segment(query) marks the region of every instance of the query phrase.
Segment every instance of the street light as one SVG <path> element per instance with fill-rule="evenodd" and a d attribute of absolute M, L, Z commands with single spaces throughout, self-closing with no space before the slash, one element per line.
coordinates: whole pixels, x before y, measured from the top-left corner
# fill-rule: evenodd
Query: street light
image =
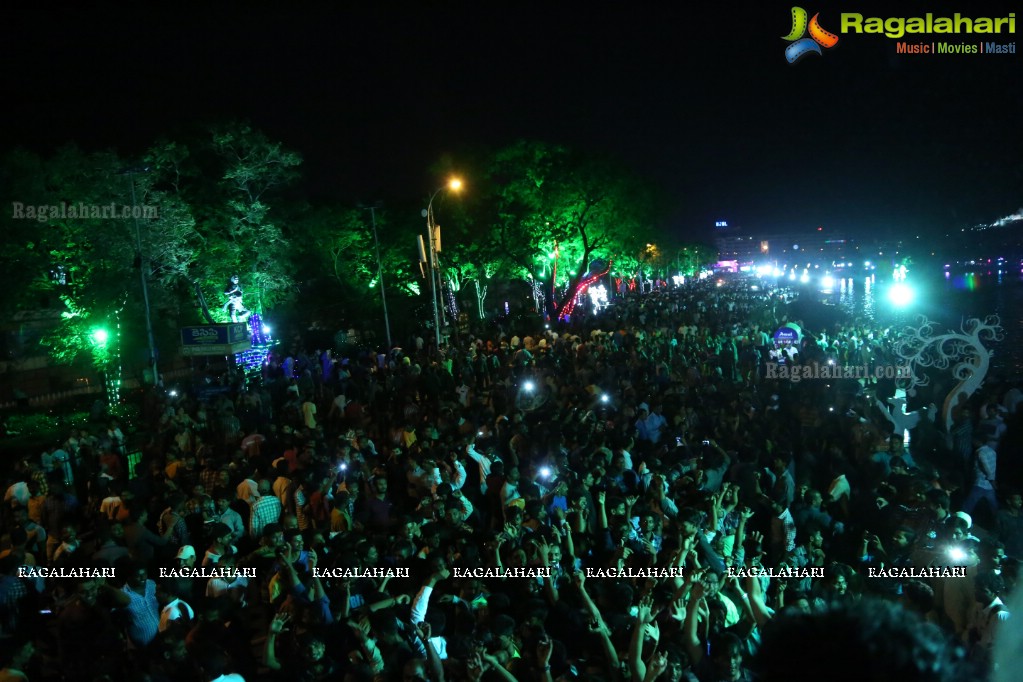
<path fill-rule="evenodd" d="M 437 253 L 441 250 L 439 228 L 435 222 L 433 210 L 433 203 L 438 194 L 445 189 L 455 192 L 459 192 L 463 185 L 459 178 L 453 177 L 443 186 L 434 191 L 429 199 L 427 208 L 423 211 L 423 215 L 427 220 L 427 225 L 429 245 L 429 263 L 431 275 L 431 286 L 433 302 L 436 347 L 439 351 L 441 340 L 440 328 L 441 324 L 441 314 L 439 304 L 439 296 L 442 289 L 442 284 Z"/>

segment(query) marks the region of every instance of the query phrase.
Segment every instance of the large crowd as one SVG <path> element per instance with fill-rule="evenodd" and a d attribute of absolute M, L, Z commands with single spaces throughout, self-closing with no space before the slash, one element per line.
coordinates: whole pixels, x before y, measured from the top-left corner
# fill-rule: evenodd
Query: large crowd
<path fill-rule="evenodd" d="M 775 328 L 790 320 L 789 294 L 739 283 L 706 282 L 619 299 L 602 313 L 525 329 L 499 325 L 434 346 L 427 331 L 398 347 L 340 355 L 294 343 L 278 347 L 259 377 L 232 374 L 146 393 L 141 423 L 74 431 L 40 455 L 11 464 L 6 477 L 0 572 L 0 680 L 172 680 L 599 680 L 732 682 L 817 679 L 975 680 L 987 676 L 1023 555 L 1023 508 L 1018 465 L 1007 457 L 1023 434 L 1020 391 L 994 377 L 956 412 L 950 434 L 941 429 L 941 377 L 905 398 L 890 378 L 787 381 L 767 378 Z M 815 328 L 802 324 L 802 338 L 784 357 L 789 364 L 885 367 L 897 364 L 897 332 L 858 319 Z M 904 402 L 923 416 L 910 433 L 898 428 Z"/>

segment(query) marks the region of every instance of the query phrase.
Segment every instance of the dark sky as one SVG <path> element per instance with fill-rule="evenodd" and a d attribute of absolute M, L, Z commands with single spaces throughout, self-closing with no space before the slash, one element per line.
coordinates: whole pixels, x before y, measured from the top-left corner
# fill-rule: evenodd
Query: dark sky
<path fill-rule="evenodd" d="M 1023 103 L 1020 55 L 899 55 L 891 38 L 842 34 L 838 46 L 791 66 L 784 59 L 791 4 L 765 2 L 753 9 L 716 3 L 672 9 L 589 3 L 438 5 L 434 9 L 266 10 L 246 5 L 190 12 L 134 5 L 112 13 L 88 9 L 8 14 L 0 31 L 4 119 L 0 148 L 22 145 L 42 152 L 72 140 L 87 148 L 113 147 L 130 156 L 156 139 L 204 122 L 245 119 L 303 154 L 309 193 L 348 200 L 423 196 L 436 184 L 428 169 L 442 156 L 530 137 L 615 155 L 666 193 L 673 209 L 667 230 L 700 234 L 718 218 L 756 230 L 807 229 L 820 225 L 839 231 L 902 234 L 992 221 L 1023 206 Z M 882 16 L 961 13 L 970 16 L 1004 16 L 1019 4 L 971 2 L 828 3 L 804 7 L 821 13 L 821 25 L 837 33 L 840 10 Z"/>

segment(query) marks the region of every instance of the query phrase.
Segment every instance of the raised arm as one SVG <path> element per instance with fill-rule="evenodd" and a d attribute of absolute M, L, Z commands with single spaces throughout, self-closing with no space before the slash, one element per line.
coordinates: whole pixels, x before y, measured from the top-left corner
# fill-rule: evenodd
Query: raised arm
<path fill-rule="evenodd" d="M 279 671 L 282 667 L 275 654 L 276 640 L 278 635 L 284 630 L 286 625 L 290 619 L 290 615 L 286 613 L 279 613 L 275 615 L 270 624 L 264 648 L 264 665 L 271 670 L 275 671 Z"/>
<path fill-rule="evenodd" d="M 642 658 L 642 650 L 645 639 L 646 625 L 653 621 L 654 615 L 652 611 L 653 602 L 652 597 L 648 595 L 641 600 L 638 606 L 638 610 L 628 654 L 628 658 L 631 676 L 632 680 L 642 680 L 646 674 L 646 665 Z"/>

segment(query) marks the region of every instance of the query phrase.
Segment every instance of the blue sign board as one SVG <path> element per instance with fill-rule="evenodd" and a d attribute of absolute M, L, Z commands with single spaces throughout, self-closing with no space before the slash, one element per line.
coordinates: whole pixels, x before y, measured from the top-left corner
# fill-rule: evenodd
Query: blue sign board
<path fill-rule="evenodd" d="M 248 327 L 245 323 L 232 323 L 230 324 L 207 325 L 184 327 L 180 329 L 182 349 L 182 354 L 187 356 L 220 355 L 234 354 L 251 348 L 251 336 Z"/>
<path fill-rule="evenodd" d="M 801 340 L 802 334 L 801 330 L 798 325 L 790 324 L 778 328 L 773 335 L 773 341 L 775 346 L 798 344 Z"/>

